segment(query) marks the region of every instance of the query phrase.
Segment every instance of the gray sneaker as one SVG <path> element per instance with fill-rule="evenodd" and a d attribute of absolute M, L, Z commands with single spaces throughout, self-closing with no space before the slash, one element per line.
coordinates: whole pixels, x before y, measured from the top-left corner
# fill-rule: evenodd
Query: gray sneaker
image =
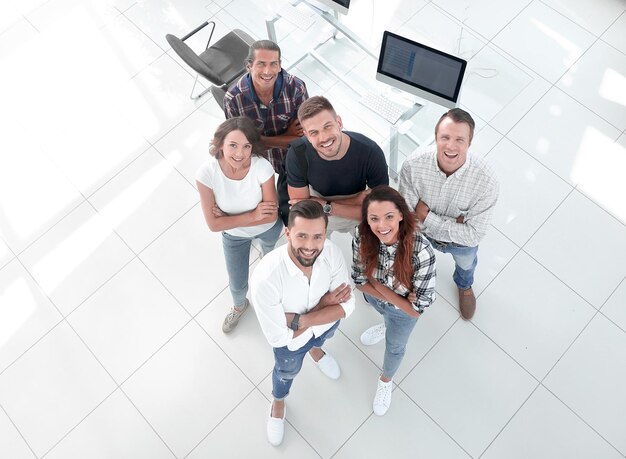
<path fill-rule="evenodd" d="M 242 308 L 240 309 L 233 307 L 228 314 L 224 320 L 222 327 L 223 333 L 230 333 L 237 325 L 240 319 L 247 309 L 249 305 L 247 298 Z"/>

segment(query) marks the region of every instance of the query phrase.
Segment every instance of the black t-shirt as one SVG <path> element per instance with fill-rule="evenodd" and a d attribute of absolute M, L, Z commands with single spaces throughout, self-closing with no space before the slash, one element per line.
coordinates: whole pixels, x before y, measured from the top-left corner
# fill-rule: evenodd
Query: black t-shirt
<path fill-rule="evenodd" d="M 301 188 L 309 185 L 323 196 L 332 196 L 351 195 L 379 185 L 388 185 L 389 181 L 387 164 L 382 150 L 374 141 L 359 133 L 344 131 L 350 138 L 350 145 L 344 157 L 339 160 L 323 160 L 306 138 L 302 138 L 306 147 L 306 158 L 308 162 L 308 172 L 307 177 L 303 177 L 293 146 L 289 148 L 286 158 L 287 183 L 294 188 Z"/>

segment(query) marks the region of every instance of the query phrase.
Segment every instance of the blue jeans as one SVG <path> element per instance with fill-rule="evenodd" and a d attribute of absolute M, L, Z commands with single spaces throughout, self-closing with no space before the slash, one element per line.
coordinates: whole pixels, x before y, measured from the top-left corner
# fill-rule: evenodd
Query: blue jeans
<path fill-rule="evenodd" d="M 283 226 L 282 222 L 279 218 L 274 225 L 263 233 L 253 237 L 242 237 L 234 236 L 222 231 L 222 236 L 223 248 L 229 280 L 229 286 L 233 301 L 234 306 L 240 306 L 244 304 L 248 288 L 249 266 L 249 262 L 251 243 L 253 239 L 259 239 L 261 243 L 262 253 L 264 255 L 273 249 L 281 233 Z"/>
<path fill-rule="evenodd" d="M 453 279 L 458 288 L 463 290 L 468 289 L 473 285 L 474 279 L 474 272 L 478 262 L 477 251 L 478 253 L 478 246 L 472 247 L 463 246 L 453 243 L 441 242 L 428 238 L 433 248 L 441 252 L 451 254 L 455 262 L 455 270 L 453 275 Z"/>
<path fill-rule="evenodd" d="M 331 328 L 318 337 L 313 337 L 302 347 L 294 351 L 289 350 L 286 346 L 273 349 L 275 361 L 275 365 L 272 374 L 272 386 L 273 384 L 272 394 L 275 400 L 283 400 L 288 394 L 294 379 L 301 369 L 303 360 L 307 353 L 314 347 L 321 348 L 325 341 L 333 336 L 336 329 L 338 328 L 340 321 L 338 320 Z"/>
<path fill-rule="evenodd" d="M 368 294 L 364 293 L 365 300 L 378 312 L 383 316 L 386 329 L 385 336 L 385 350 L 382 375 L 387 378 L 392 379 L 400 365 L 405 354 L 407 344 L 409 337 L 417 322 L 418 317 L 411 317 L 403 311 L 388 303 L 378 299 Z"/>

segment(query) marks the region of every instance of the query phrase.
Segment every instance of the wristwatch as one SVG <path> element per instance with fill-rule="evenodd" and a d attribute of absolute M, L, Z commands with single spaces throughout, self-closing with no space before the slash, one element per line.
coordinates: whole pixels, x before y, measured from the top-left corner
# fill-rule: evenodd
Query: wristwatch
<path fill-rule="evenodd" d="M 300 316 L 301 315 L 296 313 L 293 318 L 289 326 L 289 328 L 293 330 L 293 331 L 297 331 L 299 327 L 299 322 Z"/>
<path fill-rule="evenodd" d="M 330 215 L 332 211 L 332 205 L 331 201 L 326 201 L 326 204 L 323 205 L 323 212 L 328 215 Z"/>

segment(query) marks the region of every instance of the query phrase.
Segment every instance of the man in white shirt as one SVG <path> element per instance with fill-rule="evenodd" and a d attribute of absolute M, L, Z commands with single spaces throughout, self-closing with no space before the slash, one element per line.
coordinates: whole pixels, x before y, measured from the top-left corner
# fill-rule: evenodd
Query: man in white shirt
<path fill-rule="evenodd" d="M 288 394 L 294 378 L 300 371 L 304 357 L 309 353 L 312 359 L 324 374 L 333 379 L 340 377 L 340 370 L 336 361 L 321 349 L 324 342 L 333 335 L 341 319 L 350 315 L 355 305 L 349 282 L 349 275 L 342 253 L 336 245 L 326 238 L 327 217 L 320 204 L 312 200 L 303 200 L 291 207 L 287 227 L 285 231 L 288 243 L 265 255 L 256 268 L 251 279 L 251 297 L 262 331 L 274 351 L 275 363 L 272 379 L 274 399 L 267 426 L 268 441 L 276 446 L 282 442 L 284 431 L 285 406 L 284 399 Z"/>
<path fill-rule="evenodd" d="M 457 107 L 443 114 L 435 128 L 435 145 L 417 151 L 404 162 L 400 174 L 399 192 L 404 196 L 409 206 L 414 209 L 424 235 L 428 238 L 435 249 L 453 256 L 455 263 L 453 279 L 459 290 L 459 304 L 462 317 L 468 321 L 474 316 L 476 301 L 472 288 L 477 261 L 478 243 L 485 235 L 490 223 L 492 212 L 498 199 L 499 185 L 493 172 L 484 160 L 467 155 L 473 136 L 475 123 L 470 114 Z"/>

